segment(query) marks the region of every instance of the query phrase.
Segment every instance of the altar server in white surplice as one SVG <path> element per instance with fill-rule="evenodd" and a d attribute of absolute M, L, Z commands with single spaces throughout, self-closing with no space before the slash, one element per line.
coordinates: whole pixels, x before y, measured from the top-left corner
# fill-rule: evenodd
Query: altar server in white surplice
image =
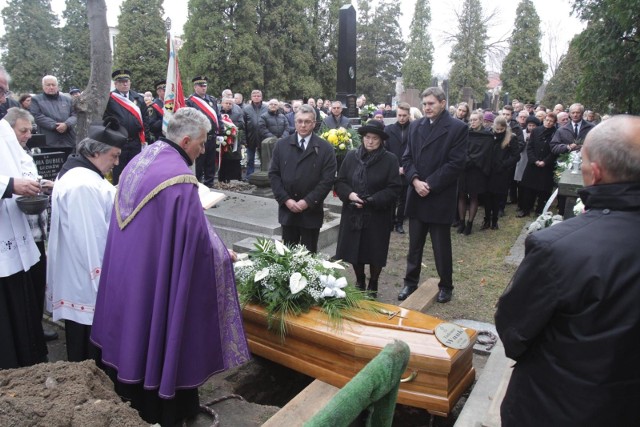
<path fill-rule="evenodd" d="M 47 283 L 47 309 L 52 312 L 54 321 L 64 319 L 68 361 L 78 361 L 93 358 L 93 348 L 89 341 L 103 257 L 116 188 L 103 177 L 117 165 L 122 146 L 127 142 L 127 131 L 113 118 L 106 118 L 103 125 L 91 125 L 88 136 L 77 145 L 77 154 L 70 156 L 59 173 L 52 196 L 52 210 L 50 238 L 48 248 Z"/>

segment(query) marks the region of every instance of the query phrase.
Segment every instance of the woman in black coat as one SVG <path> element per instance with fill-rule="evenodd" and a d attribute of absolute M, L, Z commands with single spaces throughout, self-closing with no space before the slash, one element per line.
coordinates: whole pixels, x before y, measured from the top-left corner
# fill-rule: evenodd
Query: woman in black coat
<path fill-rule="evenodd" d="M 493 135 L 483 127 L 483 119 L 482 114 L 475 112 L 470 115 L 469 124 L 467 159 L 465 169 L 461 175 L 458 182 L 458 213 L 460 220 L 457 230 L 458 233 L 471 234 L 472 226 L 475 217 L 479 206 L 479 194 L 485 193 L 487 184 L 487 180 L 490 170 L 492 157 Z M 469 213 L 469 217 L 465 224 L 465 218 L 468 207 Z"/>
<path fill-rule="evenodd" d="M 365 290 L 365 264 L 370 264 L 370 277 L 368 289 L 375 298 L 377 294 L 379 275 L 386 264 L 395 203 L 401 187 L 398 161 L 395 155 L 383 149 L 383 141 L 389 137 L 384 131 L 384 124 L 377 121 L 371 121 L 357 130 L 363 137 L 363 145 L 356 150 L 348 152 L 340 168 L 335 188 L 338 195 L 343 203 L 337 249 L 335 258 L 351 263 L 354 269 L 358 288 Z"/>
<path fill-rule="evenodd" d="M 506 120 L 503 116 L 499 116 L 494 119 L 492 130 L 494 139 L 491 157 L 491 171 L 487 183 L 487 191 L 485 201 L 485 215 L 482 229 L 490 228 L 495 230 L 499 228 L 498 223 L 499 207 L 499 203 L 502 198 L 507 195 L 513 176 L 512 168 L 516 165 L 520 157 L 520 149 L 518 139 L 516 135 L 512 133 L 511 129 Z"/>
<path fill-rule="evenodd" d="M 521 185 L 523 189 L 523 199 L 521 205 L 522 209 L 517 214 L 518 217 L 528 216 L 533 208 L 537 197 L 536 214 L 541 214 L 548 199 L 551 194 L 554 183 L 554 170 L 557 156 L 551 152 L 550 143 L 556 131 L 556 125 L 557 118 L 554 113 L 548 113 L 543 122 L 543 126 L 539 126 L 532 131 L 527 149 L 528 162 L 522 177 Z"/>

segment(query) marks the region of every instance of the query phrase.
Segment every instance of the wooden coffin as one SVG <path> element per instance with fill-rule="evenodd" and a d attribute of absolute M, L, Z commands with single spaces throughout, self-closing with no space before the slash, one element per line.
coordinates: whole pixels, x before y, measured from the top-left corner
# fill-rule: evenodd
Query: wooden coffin
<path fill-rule="evenodd" d="M 475 380 L 475 371 L 472 365 L 472 348 L 477 335 L 475 330 L 465 329 L 471 343 L 467 348 L 460 350 L 445 347 L 435 337 L 432 330 L 443 321 L 422 313 L 387 304 L 377 304 L 385 310 L 399 313 L 393 317 L 374 313 L 357 313 L 343 320 L 341 328 L 336 329 L 325 314 L 316 309 L 300 316 L 287 319 L 287 333 L 284 342 L 276 333 L 268 331 L 266 313 L 263 307 L 249 304 L 243 309 L 244 327 L 251 351 L 255 354 L 337 387 L 342 387 L 372 359 L 378 354 L 385 345 L 394 339 L 402 340 L 409 345 L 411 352 L 409 364 L 403 378 L 414 376 L 413 380 L 401 383 L 398 399 L 399 403 L 425 409 L 434 415 L 447 416 L 461 395 Z"/>

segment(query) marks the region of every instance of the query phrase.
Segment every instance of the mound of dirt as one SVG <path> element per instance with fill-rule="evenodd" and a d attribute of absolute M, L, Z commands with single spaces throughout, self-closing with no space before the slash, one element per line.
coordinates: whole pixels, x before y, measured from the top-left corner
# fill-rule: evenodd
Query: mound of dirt
<path fill-rule="evenodd" d="M 91 426 L 95 427 L 122 426 L 132 427 L 141 426 L 148 426 L 139 416 L 136 410 L 122 402 L 114 390 L 112 382 L 91 360 L 78 363 L 67 362 L 45 363 L 26 368 L 0 371 L 0 426 L 58 426 L 62 427 Z"/>

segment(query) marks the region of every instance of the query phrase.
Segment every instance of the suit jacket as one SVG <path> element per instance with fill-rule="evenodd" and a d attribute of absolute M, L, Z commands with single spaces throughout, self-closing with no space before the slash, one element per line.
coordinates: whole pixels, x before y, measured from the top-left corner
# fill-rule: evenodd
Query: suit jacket
<path fill-rule="evenodd" d="M 568 145 L 572 144 L 576 140 L 574 136 L 574 126 L 571 120 L 567 124 L 559 128 L 555 134 L 550 144 L 552 153 L 557 155 L 569 152 Z M 584 120 L 581 121 L 578 137 L 577 139 L 584 143 L 584 140 L 594 125 Z"/>
<path fill-rule="evenodd" d="M 457 191 L 457 180 L 465 166 L 468 146 L 468 129 L 465 123 L 450 116 L 444 111 L 432 125 L 427 117 L 411 122 L 407 144 L 402 160 L 406 178 L 409 184 L 405 214 L 408 218 L 416 218 L 426 223 L 449 224 L 453 222 L 455 215 Z M 415 177 L 427 182 L 430 187 L 430 193 L 424 198 L 419 196 L 412 184 Z"/>
<path fill-rule="evenodd" d="M 268 174 L 275 198 L 279 204 L 278 218 L 280 224 L 308 228 L 321 228 L 323 220 L 323 202 L 331 189 L 335 179 L 336 169 L 336 159 L 334 149 L 328 142 L 314 134 L 312 134 L 304 152 L 298 147 L 298 138 L 297 133 L 276 141 Z M 310 207 L 301 213 L 293 213 L 286 207 L 285 203 L 288 199 L 299 200 L 304 199 Z"/>

